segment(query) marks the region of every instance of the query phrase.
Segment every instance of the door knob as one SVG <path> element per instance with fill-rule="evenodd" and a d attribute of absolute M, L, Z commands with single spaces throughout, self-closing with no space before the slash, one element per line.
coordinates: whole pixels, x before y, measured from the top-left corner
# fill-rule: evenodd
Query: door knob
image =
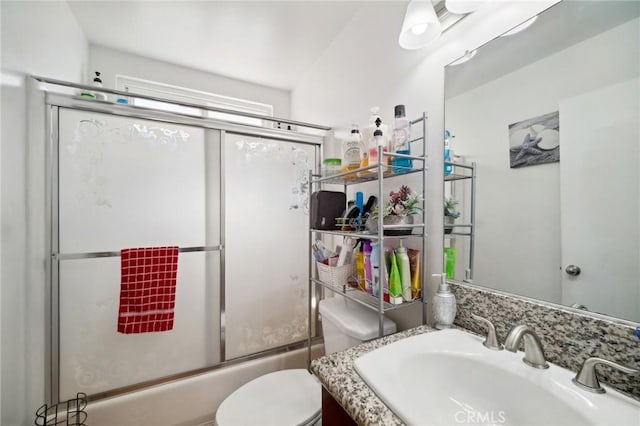
<path fill-rule="evenodd" d="M 581 268 L 575 265 L 568 265 L 565 270 L 565 272 L 569 275 L 574 276 L 578 276 L 581 272 Z"/>

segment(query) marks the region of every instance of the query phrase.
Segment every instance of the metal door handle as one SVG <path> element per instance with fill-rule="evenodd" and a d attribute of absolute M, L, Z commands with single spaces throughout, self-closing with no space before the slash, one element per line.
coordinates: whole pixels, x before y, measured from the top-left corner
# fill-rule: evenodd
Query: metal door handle
<path fill-rule="evenodd" d="M 574 276 L 578 276 L 581 272 L 581 268 L 575 265 L 568 265 L 565 270 L 565 272 L 569 275 Z"/>

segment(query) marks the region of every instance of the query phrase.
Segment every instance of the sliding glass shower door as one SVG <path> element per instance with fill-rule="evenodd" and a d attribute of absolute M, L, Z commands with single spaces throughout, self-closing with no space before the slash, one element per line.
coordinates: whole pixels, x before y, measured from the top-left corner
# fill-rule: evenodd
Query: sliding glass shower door
<path fill-rule="evenodd" d="M 314 167 L 315 147 L 311 145 L 227 133 L 224 138 L 225 222 L 225 357 L 230 359 L 307 339 L 307 291 L 309 234 L 306 230 L 308 226 L 308 171 Z"/>
<path fill-rule="evenodd" d="M 247 128 L 247 134 L 212 127 L 220 123 L 177 117 L 175 122 L 168 122 L 166 114 L 156 117 L 151 110 L 143 113 L 151 119 L 76 109 L 75 102 L 51 107 L 52 138 L 48 164 L 51 202 L 50 359 L 49 377 L 52 402 L 74 398 L 77 392 L 85 392 L 92 398 L 100 398 L 134 388 L 225 365 L 225 362 L 306 341 L 308 334 L 308 174 L 319 158 L 319 138 L 310 137 L 297 140 L 276 131 Z M 123 335 L 117 331 L 120 299 L 122 248 L 179 246 L 173 330 Z"/>

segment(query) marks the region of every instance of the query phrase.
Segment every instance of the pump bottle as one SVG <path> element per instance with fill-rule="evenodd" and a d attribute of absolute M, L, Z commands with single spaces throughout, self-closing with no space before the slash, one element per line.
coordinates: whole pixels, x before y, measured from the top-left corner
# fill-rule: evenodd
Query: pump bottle
<path fill-rule="evenodd" d="M 439 276 L 441 281 L 438 290 L 433 299 L 433 308 L 435 324 L 435 328 L 440 329 L 451 328 L 456 314 L 456 299 L 447 282 L 445 274 L 433 274 L 433 276 Z"/>

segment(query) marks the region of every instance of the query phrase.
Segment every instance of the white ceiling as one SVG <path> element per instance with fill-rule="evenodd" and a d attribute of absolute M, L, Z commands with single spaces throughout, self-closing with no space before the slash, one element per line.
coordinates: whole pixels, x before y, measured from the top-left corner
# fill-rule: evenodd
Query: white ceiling
<path fill-rule="evenodd" d="M 125 1 L 69 1 L 70 7 L 91 44 L 102 46 L 248 81 L 285 89 L 291 89 L 359 10 L 371 3 L 364 1 Z M 395 1 L 393 7 L 406 8 L 406 1 Z M 380 23 L 372 23 L 373 28 Z"/>

